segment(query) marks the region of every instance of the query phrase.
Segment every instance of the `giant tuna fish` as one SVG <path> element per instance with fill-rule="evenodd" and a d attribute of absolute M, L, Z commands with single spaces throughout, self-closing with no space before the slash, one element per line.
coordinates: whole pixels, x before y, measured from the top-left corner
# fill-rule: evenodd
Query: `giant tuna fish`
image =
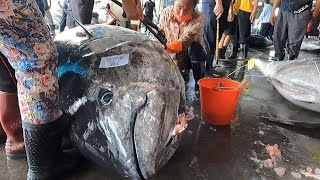
<path fill-rule="evenodd" d="M 250 47 L 254 49 L 257 49 L 266 48 L 273 45 L 273 42 L 267 39 L 267 38 L 263 36 L 258 34 L 255 34 L 250 36 Z"/>
<path fill-rule="evenodd" d="M 313 39 L 305 38 L 302 42 L 301 46 L 301 50 L 306 51 L 313 51 L 320 50 L 320 40 L 318 39 Z"/>
<path fill-rule="evenodd" d="M 174 129 L 181 124 L 185 110 L 185 91 L 184 82 L 178 68 L 164 50 L 156 47 L 155 43 L 149 40 L 144 36 L 136 32 L 118 27 L 101 25 L 87 26 L 92 37 L 85 36 L 82 29 L 78 28 L 67 31 L 57 36 L 55 41 L 59 55 L 58 71 L 60 88 L 61 109 L 65 112 L 71 114 L 74 118 L 71 124 L 71 140 L 83 155 L 107 169 L 115 169 L 121 176 L 137 179 L 147 179 L 156 173 L 161 167 L 165 165 L 175 152 L 181 139 L 181 134 L 175 135 Z"/>
<path fill-rule="evenodd" d="M 297 60 L 291 61 L 267 61 L 256 58 L 254 58 L 255 66 L 261 71 L 263 75 L 269 78 L 271 82 L 281 95 L 289 101 L 296 105 L 313 111 L 320 112 L 320 60 L 316 59 Z"/>

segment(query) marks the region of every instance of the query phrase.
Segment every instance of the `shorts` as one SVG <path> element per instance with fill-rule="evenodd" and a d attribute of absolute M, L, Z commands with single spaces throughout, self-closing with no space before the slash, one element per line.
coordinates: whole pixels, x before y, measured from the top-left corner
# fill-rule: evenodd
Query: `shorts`
<path fill-rule="evenodd" d="M 225 30 L 224 29 L 224 34 L 227 35 L 235 35 L 236 29 L 236 20 L 235 20 L 231 22 L 229 22 L 228 21 L 227 26 Z"/>

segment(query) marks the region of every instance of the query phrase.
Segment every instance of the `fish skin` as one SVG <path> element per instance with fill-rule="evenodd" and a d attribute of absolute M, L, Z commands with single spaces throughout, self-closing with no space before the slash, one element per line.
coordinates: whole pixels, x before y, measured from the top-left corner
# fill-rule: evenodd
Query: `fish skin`
<path fill-rule="evenodd" d="M 255 34 L 250 36 L 250 47 L 253 48 L 259 49 L 268 47 L 273 45 L 273 42 L 269 40 L 265 37 L 261 35 L 257 34 Z"/>
<path fill-rule="evenodd" d="M 302 42 L 300 50 L 305 51 L 313 51 L 320 50 L 320 40 L 316 40 L 307 38 L 305 38 Z"/>
<path fill-rule="evenodd" d="M 159 169 L 165 165 L 174 154 L 180 143 L 182 134 L 178 134 L 173 137 L 172 133 L 176 125 L 179 115 L 186 113 L 185 87 L 183 79 L 178 68 L 164 50 L 156 47 L 155 43 L 137 32 L 114 26 L 95 25 L 86 27 L 93 37 L 77 37 L 78 32 L 83 32 L 81 28 L 71 29 L 56 36 L 55 41 L 59 55 L 58 59 L 58 73 L 60 89 L 60 109 L 66 113 L 71 109 L 73 119 L 70 129 L 71 140 L 84 156 L 105 168 L 117 171 L 120 176 L 132 179 L 147 179 L 153 176 Z M 111 68 L 99 68 L 102 58 L 129 53 L 129 61 L 127 65 Z"/>
<path fill-rule="evenodd" d="M 289 61 L 271 61 L 263 60 L 259 58 L 252 58 L 255 62 L 255 66 L 262 74 L 270 79 L 270 81 L 282 96 L 292 103 L 303 108 L 317 112 L 320 112 L 320 74 L 317 69 L 320 68 L 320 59 L 308 59 Z"/>

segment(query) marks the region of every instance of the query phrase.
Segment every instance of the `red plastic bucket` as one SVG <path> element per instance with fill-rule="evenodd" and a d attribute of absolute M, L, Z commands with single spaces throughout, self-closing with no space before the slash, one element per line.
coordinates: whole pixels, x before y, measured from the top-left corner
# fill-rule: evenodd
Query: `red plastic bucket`
<path fill-rule="evenodd" d="M 198 80 L 198 84 L 200 88 L 200 95 L 201 111 L 202 119 L 206 122 L 213 125 L 229 125 L 235 109 L 237 105 L 239 97 L 241 93 L 242 89 L 236 87 L 241 83 L 232 80 L 219 78 L 205 78 Z M 217 88 L 219 83 L 222 88 Z"/>

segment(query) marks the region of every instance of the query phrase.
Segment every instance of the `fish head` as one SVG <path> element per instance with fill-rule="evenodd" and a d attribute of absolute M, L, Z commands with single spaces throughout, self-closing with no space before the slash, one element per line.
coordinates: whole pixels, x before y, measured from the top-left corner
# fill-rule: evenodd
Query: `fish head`
<path fill-rule="evenodd" d="M 111 26 L 94 25 L 87 28 L 96 37 L 92 39 L 85 38 L 76 42 L 63 38 L 56 40 L 59 56 L 59 61 L 60 107 L 63 111 L 72 115 L 74 119 L 70 130 L 71 138 L 75 145 L 85 156 L 106 168 L 113 168 L 125 177 L 148 178 L 155 174 L 171 158 L 178 146 L 182 135 L 172 136 L 179 115 L 186 111 L 184 82 L 178 68 L 164 50 L 159 48 L 152 42 L 145 37 L 133 31 Z M 75 29 L 60 35 L 75 40 L 74 34 L 80 29 Z"/>

